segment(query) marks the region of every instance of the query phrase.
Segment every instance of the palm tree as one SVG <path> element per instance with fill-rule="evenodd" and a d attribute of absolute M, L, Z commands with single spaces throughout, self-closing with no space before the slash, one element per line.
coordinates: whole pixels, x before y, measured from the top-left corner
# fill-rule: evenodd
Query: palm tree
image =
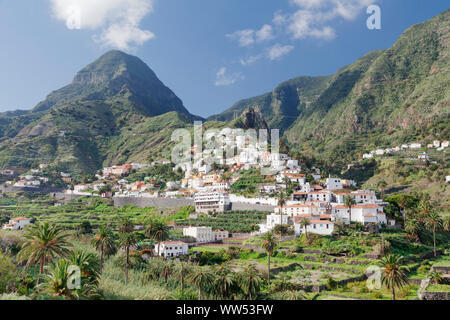
<path fill-rule="evenodd" d="M 305 218 L 303 218 L 300 222 L 300 226 L 305 229 L 305 235 L 307 241 L 308 239 L 307 227 L 311 224 L 309 219 Z"/>
<path fill-rule="evenodd" d="M 280 224 L 283 224 L 283 207 L 285 206 L 287 199 L 287 197 L 284 192 L 280 192 L 278 199 L 278 205 L 280 208 L 280 217 L 281 219 Z"/>
<path fill-rule="evenodd" d="M 395 288 L 401 288 L 408 283 L 408 279 L 406 274 L 407 268 L 401 265 L 401 261 L 404 257 L 397 255 L 393 254 L 389 254 L 379 260 L 379 264 L 382 269 L 382 284 L 387 286 L 388 289 L 391 289 L 392 295 L 392 300 L 395 300 Z"/>
<path fill-rule="evenodd" d="M 405 225 L 405 232 L 413 238 L 417 239 L 418 236 L 421 230 L 421 226 L 420 222 L 416 219 L 411 219 L 407 221 Z"/>
<path fill-rule="evenodd" d="M 121 238 L 120 240 L 121 248 L 125 249 L 126 255 L 125 276 L 125 283 L 128 284 L 128 273 L 130 261 L 129 257 L 130 249 L 132 246 L 136 245 L 136 244 L 138 240 L 136 234 L 132 233 L 122 233 L 120 237 Z"/>
<path fill-rule="evenodd" d="M 401 210 L 403 216 L 404 224 L 405 226 L 406 224 L 406 210 L 410 205 L 410 201 L 407 195 L 403 195 L 399 197 L 398 204 Z"/>
<path fill-rule="evenodd" d="M 98 257 L 95 254 L 84 251 L 77 250 L 68 255 L 68 260 L 71 264 L 79 267 L 81 273 L 82 279 L 86 279 L 89 284 L 93 285 L 97 285 L 100 274 L 100 270 Z"/>
<path fill-rule="evenodd" d="M 158 255 L 160 255 L 160 245 L 161 243 L 169 238 L 169 227 L 163 222 L 159 220 L 155 219 L 151 219 L 148 223 L 146 230 L 147 235 L 154 241 L 158 241 Z"/>
<path fill-rule="evenodd" d="M 79 298 L 78 292 L 75 290 L 69 288 L 70 278 L 74 275 L 75 271 L 69 272 L 70 262 L 66 260 L 62 259 L 46 267 L 48 273 L 44 275 L 43 279 L 43 283 L 38 286 L 43 289 L 43 291 L 51 294 L 56 297 L 64 297 L 68 298 L 75 299 Z"/>
<path fill-rule="evenodd" d="M 437 256 L 436 249 L 436 231 L 440 229 L 442 227 L 443 223 L 439 213 L 434 210 L 425 218 L 425 225 L 428 230 L 433 232 L 433 250 L 435 258 Z"/>
<path fill-rule="evenodd" d="M 443 276 L 441 272 L 437 271 L 430 271 L 428 274 L 428 278 L 432 283 L 437 284 L 441 283 L 442 279 L 443 281 Z"/>
<path fill-rule="evenodd" d="M 66 248 L 70 245 L 66 242 L 67 235 L 64 230 L 56 226 L 50 226 L 49 222 L 37 223 L 26 229 L 24 236 L 26 238 L 18 255 L 19 261 L 23 261 L 27 260 L 27 269 L 31 264 L 40 263 L 40 274 L 44 274 L 44 268 L 46 261 L 52 260 L 56 257 L 63 257 L 68 255 L 70 251 Z M 39 286 L 40 279 L 39 277 L 37 283 Z"/>
<path fill-rule="evenodd" d="M 445 230 L 445 231 L 450 232 L 450 216 L 446 216 L 443 221 L 443 226 Z"/>
<path fill-rule="evenodd" d="M 353 206 L 357 204 L 356 203 L 355 199 L 351 196 L 346 196 L 344 202 L 345 208 L 346 206 L 349 210 L 349 223 L 350 227 L 351 225 L 352 212 L 351 211 Z"/>
<path fill-rule="evenodd" d="M 253 300 L 253 297 L 259 292 L 261 284 L 261 279 L 255 267 L 255 266 L 250 264 L 245 268 L 243 273 L 240 278 L 241 286 L 242 289 L 245 295 L 249 297 L 250 300 Z"/>
<path fill-rule="evenodd" d="M 223 265 L 220 266 L 220 267 L 215 270 L 214 271 L 214 272 L 217 276 L 215 283 L 216 288 L 219 290 L 223 298 L 227 298 L 230 297 L 233 286 L 234 288 L 235 282 L 235 278 L 232 272 L 227 266 Z"/>
<path fill-rule="evenodd" d="M 98 235 L 92 240 L 92 244 L 96 249 L 96 250 L 100 252 L 100 274 L 101 272 L 102 274 L 105 251 L 107 255 L 108 255 L 113 252 L 114 252 L 116 248 L 116 244 L 114 240 L 114 235 L 112 231 L 106 226 L 102 226 L 99 231 Z"/>
<path fill-rule="evenodd" d="M 268 255 L 268 282 L 270 285 L 270 259 L 277 245 L 277 241 L 276 239 L 270 231 L 263 236 L 263 239 L 262 248 L 265 249 Z"/>
<path fill-rule="evenodd" d="M 384 192 L 387 186 L 387 184 L 385 180 L 382 180 L 378 182 L 378 187 L 380 190 L 382 199 L 384 196 Z"/>
<path fill-rule="evenodd" d="M 161 269 L 161 272 L 160 277 L 161 275 L 164 279 L 165 283 L 169 282 L 168 281 L 169 276 L 171 275 L 173 271 L 173 267 L 172 262 L 167 260 L 163 265 Z"/>
<path fill-rule="evenodd" d="M 179 278 L 181 286 L 181 290 L 183 293 L 184 289 L 185 280 L 190 273 L 191 272 L 191 268 L 190 267 L 187 263 L 183 262 L 180 262 L 175 265 L 175 275 Z"/>
<path fill-rule="evenodd" d="M 208 270 L 200 268 L 198 268 L 198 270 L 193 274 L 192 281 L 193 285 L 198 289 L 198 299 L 201 300 L 202 298 L 202 294 L 203 290 L 209 290 L 213 284 L 214 282 L 214 275 Z"/>
<path fill-rule="evenodd" d="M 134 231 L 134 225 L 131 221 L 131 220 L 127 218 L 123 218 L 120 223 L 119 226 L 119 232 L 124 233 L 130 233 Z"/>

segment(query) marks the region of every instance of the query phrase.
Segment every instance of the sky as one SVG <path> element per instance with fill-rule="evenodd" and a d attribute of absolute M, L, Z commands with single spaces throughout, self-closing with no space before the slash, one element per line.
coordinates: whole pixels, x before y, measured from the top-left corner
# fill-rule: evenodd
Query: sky
<path fill-rule="evenodd" d="M 0 111 L 33 108 L 51 92 L 69 84 L 78 71 L 110 49 L 119 49 L 139 57 L 153 69 L 161 80 L 180 97 L 190 112 L 205 117 L 222 112 L 239 100 L 268 92 L 282 82 L 297 76 L 308 75 L 312 76 L 333 74 L 340 68 L 351 63 L 372 50 L 389 48 L 409 26 L 428 20 L 450 7 L 446 0 L 215 0 L 0 0 Z M 381 29 L 367 27 L 367 21 L 376 11 L 366 12 L 371 5 L 377 5 L 380 10 Z"/>

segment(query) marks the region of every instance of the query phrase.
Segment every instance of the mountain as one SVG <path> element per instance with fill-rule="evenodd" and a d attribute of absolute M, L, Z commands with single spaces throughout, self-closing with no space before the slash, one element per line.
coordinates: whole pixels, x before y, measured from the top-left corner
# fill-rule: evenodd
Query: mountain
<path fill-rule="evenodd" d="M 159 80 L 155 73 L 142 61 L 138 58 L 124 53 L 120 51 L 109 51 L 97 60 L 77 73 L 71 84 L 50 94 L 45 100 L 37 105 L 32 112 L 38 112 L 64 105 L 70 102 L 78 100 L 89 101 L 102 101 L 110 99 L 129 102 L 144 114 L 148 116 L 155 116 L 174 111 L 191 116 L 179 98 Z"/>
<path fill-rule="evenodd" d="M 333 75 L 325 77 L 304 77 L 296 78 L 281 84 L 271 92 L 257 97 L 240 101 L 223 113 L 209 119 L 229 121 L 249 108 L 259 109 L 270 127 L 281 129 L 284 133 L 284 139 L 292 150 L 300 153 L 308 158 L 317 159 L 329 167 L 343 168 L 352 160 L 360 159 L 363 153 L 380 147 L 395 146 L 402 143 L 414 141 L 444 140 L 449 138 L 450 96 L 449 50 L 450 40 L 450 9 L 430 20 L 412 27 L 405 31 L 391 48 L 385 50 L 373 51 L 350 65 L 342 68 Z"/>
<path fill-rule="evenodd" d="M 271 128 L 276 128 L 283 131 L 292 125 L 303 110 L 309 106 L 325 89 L 330 77 L 299 77 L 285 82 L 276 87 L 273 91 L 253 98 L 241 100 L 221 114 L 209 117 L 208 120 L 225 121 L 225 122 L 234 120 L 245 112 L 250 108 L 259 111 Z"/>
<path fill-rule="evenodd" d="M 166 155 L 171 136 L 171 130 L 182 127 L 189 127 L 194 120 L 202 118 L 190 114 L 176 95 L 160 81 L 154 72 L 138 58 L 119 51 L 110 51 L 77 73 L 71 84 L 49 94 L 47 98 L 30 111 L 19 111 L 0 114 L 0 166 L 34 167 L 41 163 L 47 163 L 59 169 L 79 173 L 93 173 L 104 165 L 115 164 L 128 161 L 146 161 L 150 158 L 162 157 Z"/>

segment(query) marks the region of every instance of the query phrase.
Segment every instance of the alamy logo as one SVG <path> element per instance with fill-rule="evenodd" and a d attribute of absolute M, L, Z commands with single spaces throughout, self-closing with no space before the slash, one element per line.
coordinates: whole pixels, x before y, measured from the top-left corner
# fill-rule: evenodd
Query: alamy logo
<path fill-rule="evenodd" d="M 67 272 L 69 276 L 67 282 L 67 288 L 71 290 L 77 290 L 81 289 L 81 272 L 79 267 L 75 265 L 70 265 L 68 268 Z"/>
<path fill-rule="evenodd" d="M 371 14 L 367 20 L 367 28 L 370 30 L 380 30 L 381 28 L 381 8 L 377 5 L 372 5 L 367 8 L 367 14 Z"/>
<path fill-rule="evenodd" d="M 72 30 L 75 29 L 81 29 L 81 10 L 79 6 L 70 6 L 68 9 L 68 17 L 66 22 L 67 28 Z"/>
<path fill-rule="evenodd" d="M 278 173 L 280 169 L 279 160 L 280 155 L 279 140 L 279 129 L 274 129 L 270 130 L 270 145 L 269 142 L 269 132 L 265 129 L 260 130 L 250 129 L 247 130 L 226 128 L 220 129 L 210 129 L 203 133 L 203 126 L 202 122 L 194 122 L 193 141 L 192 140 L 192 133 L 186 129 L 178 129 L 174 131 L 171 138 L 172 142 L 178 142 L 172 150 L 171 157 L 172 162 L 177 165 L 188 171 L 192 164 L 201 162 L 204 165 L 212 166 L 213 164 L 226 165 L 232 165 L 243 162 L 248 163 L 261 163 L 261 175 L 272 175 Z"/>
<path fill-rule="evenodd" d="M 372 265 L 373 266 L 369 266 L 366 270 L 366 275 L 368 275 L 368 278 L 366 282 L 366 285 L 369 290 L 380 290 L 381 288 L 381 279 L 382 271 L 380 267 Z"/>

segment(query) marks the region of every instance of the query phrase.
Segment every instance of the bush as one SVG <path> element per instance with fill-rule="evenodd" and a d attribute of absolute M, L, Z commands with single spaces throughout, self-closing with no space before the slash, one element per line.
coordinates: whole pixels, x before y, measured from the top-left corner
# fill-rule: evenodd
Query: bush
<path fill-rule="evenodd" d="M 337 283 L 330 275 L 327 280 L 326 285 L 328 290 L 333 290 L 337 287 Z"/>

